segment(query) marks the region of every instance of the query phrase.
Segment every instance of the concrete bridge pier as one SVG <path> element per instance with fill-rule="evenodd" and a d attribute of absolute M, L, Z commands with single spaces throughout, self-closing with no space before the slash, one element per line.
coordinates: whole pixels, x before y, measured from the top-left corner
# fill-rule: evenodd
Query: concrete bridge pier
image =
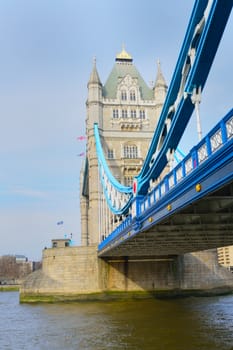
<path fill-rule="evenodd" d="M 20 291 L 20 302 L 34 302 L 43 301 L 47 302 L 77 300 L 105 300 L 123 298 L 170 297 L 192 295 L 212 295 L 233 292 L 233 274 L 225 268 L 218 265 L 215 250 L 206 251 L 178 256 L 158 257 L 154 256 L 140 257 L 120 257 L 98 258 L 96 245 L 83 247 L 50 248 L 43 251 L 43 264 L 42 269 L 29 275 L 22 285 Z"/>

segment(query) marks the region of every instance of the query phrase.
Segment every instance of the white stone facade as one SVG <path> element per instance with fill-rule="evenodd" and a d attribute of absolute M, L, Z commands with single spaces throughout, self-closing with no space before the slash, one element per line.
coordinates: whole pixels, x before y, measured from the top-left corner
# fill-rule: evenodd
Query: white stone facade
<path fill-rule="evenodd" d="M 95 61 L 88 84 L 87 114 L 86 121 L 87 144 L 86 165 L 81 174 L 81 214 L 82 246 L 99 243 L 103 234 L 105 237 L 118 221 L 119 218 L 114 217 L 103 203 L 103 199 L 98 178 L 98 164 L 95 146 L 94 131 L 94 123 L 98 124 L 102 145 L 107 163 L 114 177 L 121 183 L 127 186 L 131 186 L 134 176 L 140 172 L 159 118 L 160 114 L 166 95 L 167 87 L 158 63 L 158 67 L 156 80 L 153 87 L 149 88 L 144 81 L 134 65 L 132 57 L 124 50 L 116 57 L 115 65 L 105 85 L 102 84 L 98 74 Z M 105 228 L 101 227 L 101 216 L 108 217 L 108 222 L 104 224 Z M 100 202 L 102 202 L 102 209 L 100 209 Z"/>

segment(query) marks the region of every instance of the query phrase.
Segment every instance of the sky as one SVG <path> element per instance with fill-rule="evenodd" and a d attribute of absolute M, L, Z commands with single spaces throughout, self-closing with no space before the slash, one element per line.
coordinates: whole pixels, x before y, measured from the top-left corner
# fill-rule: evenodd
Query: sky
<path fill-rule="evenodd" d="M 85 151 L 85 141 L 78 141 L 77 137 L 85 135 L 87 84 L 95 56 L 100 79 L 104 85 L 113 66 L 116 54 L 120 52 L 123 44 L 128 52 L 133 56 L 134 63 L 148 85 L 156 78 L 156 60 L 160 60 L 164 77 L 169 85 L 176 63 L 193 6 L 194 0 L 143 1 L 105 0 L 0 0 L 0 163 L 0 255 L 11 254 L 24 254 L 31 260 L 40 260 L 44 246 L 50 247 L 52 238 L 61 238 L 72 233 L 75 244 L 80 244 L 79 175 L 83 160 L 79 154 Z M 233 30 L 233 21 L 231 13 L 203 93 L 200 109 L 203 136 L 232 108 L 233 92 L 233 48 L 232 44 Z M 187 153 L 191 147 L 198 142 L 195 117 L 193 116 L 180 144 L 180 148 Z M 57 225 L 58 221 L 63 221 L 63 225 Z"/>

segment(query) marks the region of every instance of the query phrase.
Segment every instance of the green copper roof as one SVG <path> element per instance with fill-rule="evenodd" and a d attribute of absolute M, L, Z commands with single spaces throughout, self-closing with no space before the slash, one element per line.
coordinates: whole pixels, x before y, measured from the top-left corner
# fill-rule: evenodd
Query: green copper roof
<path fill-rule="evenodd" d="M 132 78 L 136 78 L 138 79 L 138 83 L 141 93 L 141 95 L 142 99 L 146 100 L 150 100 L 154 98 L 154 95 L 153 90 L 148 87 L 138 71 L 132 62 L 126 62 L 116 62 L 108 78 L 106 83 L 103 88 L 103 95 L 105 98 L 116 99 L 117 87 L 119 80 L 123 79 L 128 73 Z"/>

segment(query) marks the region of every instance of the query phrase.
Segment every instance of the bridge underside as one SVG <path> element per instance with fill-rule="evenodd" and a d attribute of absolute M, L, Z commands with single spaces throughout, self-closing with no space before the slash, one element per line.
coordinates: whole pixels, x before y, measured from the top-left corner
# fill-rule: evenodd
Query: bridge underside
<path fill-rule="evenodd" d="M 229 245 L 233 245 L 233 183 L 229 183 L 222 188 L 204 198 L 197 201 L 177 212 L 153 226 L 124 241 L 107 251 L 99 255 L 101 256 L 151 256 L 178 255 L 190 252 L 200 251 Z"/>

